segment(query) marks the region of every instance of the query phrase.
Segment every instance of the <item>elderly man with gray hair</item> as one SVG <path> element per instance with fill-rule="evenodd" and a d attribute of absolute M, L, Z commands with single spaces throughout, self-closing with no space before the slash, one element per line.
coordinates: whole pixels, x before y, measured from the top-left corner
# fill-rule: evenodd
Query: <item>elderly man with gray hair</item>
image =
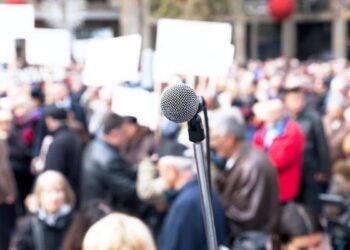
<path fill-rule="evenodd" d="M 218 181 L 218 188 L 224 208 L 229 223 L 232 239 L 242 232 L 251 230 L 268 231 L 270 228 L 271 220 L 276 213 L 279 205 L 278 198 L 278 188 L 276 172 L 264 152 L 245 143 L 245 125 L 241 118 L 234 108 L 229 110 L 219 111 L 211 123 L 212 145 L 218 155 L 226 160 L 225 168 L 221 174 Z"/>
<path fill-rule="evenodd" d="M 168 186 L 176 191 L 175 197 L 168 197 L 170 206 L 162 226 L 159 238 L 159 250 L 191 250 L 208 249 L 206 242 L 206 237 L 201 207 L 199 187 L 197 179 L 195 177 L 193 165 L 194 161 L 193 159 L 175 156 L 164 156 L 159 161 L 159 167 L 160 177 L 164 179 Z M 219 245 L 226 244 L 225 217 L 218 195 L 213 189 L 212 196 L 213 213 L 214 217 L 217 239 Z"/>

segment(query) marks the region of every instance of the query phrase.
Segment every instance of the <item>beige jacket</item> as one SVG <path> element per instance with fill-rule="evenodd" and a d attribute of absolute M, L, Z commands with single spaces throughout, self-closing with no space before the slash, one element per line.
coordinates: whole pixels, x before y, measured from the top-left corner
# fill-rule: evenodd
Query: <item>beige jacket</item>
<path fill-rule="evenodd" d="M 137 181 L 136 188 L 138 197 L 143 201 L 154 205 L 161 204 L 166 204 L 165 191 L 167 188 L 165 181 L 158 176 L 158 172 L 157 168 L 150 159 L 146 158 L 146 159 L 142 161 L 138 169 Z"/>

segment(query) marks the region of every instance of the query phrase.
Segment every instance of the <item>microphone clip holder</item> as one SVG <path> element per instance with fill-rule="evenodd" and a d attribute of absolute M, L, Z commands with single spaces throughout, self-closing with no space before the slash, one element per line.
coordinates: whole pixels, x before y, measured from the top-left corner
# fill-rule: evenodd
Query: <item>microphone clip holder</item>
<path fill-rule="evenodd" d="M 197 113 L 188 123 L 188 126 L 189 140 L 194 143 L 199 143 L 205 140 L 205 135 L 202 123 L 201 118 Z"/>

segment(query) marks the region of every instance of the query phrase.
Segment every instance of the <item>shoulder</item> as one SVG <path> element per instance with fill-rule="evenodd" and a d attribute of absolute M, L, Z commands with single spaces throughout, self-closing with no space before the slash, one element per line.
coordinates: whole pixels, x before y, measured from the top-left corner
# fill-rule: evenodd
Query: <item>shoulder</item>
<path fill-rule="evenodd" d="M 89 143 L 86 149 L 86 154 L 90 154 L 93 156 L 97 155 L 98 156 L 102 156 L 102 155 L 110 152 L 110 150 L 108 146 L 105 142 L 99 139 L 96 139 Z"/>
<path fill-rule="evenodd" d="M 33 215 L 30 215 L 20 219 L 17 224 L 17 230 L 16 237 L 17 241 L 22 241 L 24 240 L 32 237 L 32 228 L 33 220 L 37 218 Z"/>
<path fill-rule="evenodd" d="M 190 212 L 194 210 L 199 203 L 200 202 L 199 197 L 199 189 L 198 185 L 194 185 L 184 190 L 186 191 L 182 191 L 171 205 L 171 209 L 176 212 L 177 211 Z"/>
<path fill-rule="evenodd" d="M 291 132 L 303 134 L 302 129 L 298 122 L 292 119 L 289 119 L 287 123 L 285 128 L 287 132 Z"/>
<path fill-rule="evenodd" d="M 301 119 L 309 120 L 315 122 L 315 121 L 317 122 L 321 121 L 321 117 L 317 111 L 312 108 L 309 107 L 307 108 L 303 111 L 301 115 Z"/>
<path fill-rule="evenodd" d="M 245 156 L 245 159 L 242 163 L 242 168 L 247 175 L 250 175 L 248 174 L 249 172 L 251 176 L 256 176 L 258 179 L 258 176 L 262 176 L 269 172 L 274 171 L 274 168 L 265 152 L 255 147 L 251 147 Z"/>
<path fill-rule="evenodd" d="M 88 159 L 92 159 L 96 160 L 101 159 L 101 160 L 106 159 L 110 155 L 112 154 L 110 149 L 106 144 L 106 143 L 99 139 L 95 139 L 87 145 L 87 146 L 84 153 L 84 157 Z"/>
<path fill-rule="evenodd" d="M 266 153 L 260 149 L 253 146 L 250 146 L 248 149 L 248 151 L 245 156 L 245 161 L 252 163 L 249 165 L 254 165 L 257 163 L 264 163 L 269 164 L 269 162 L 268 157 Z"/>

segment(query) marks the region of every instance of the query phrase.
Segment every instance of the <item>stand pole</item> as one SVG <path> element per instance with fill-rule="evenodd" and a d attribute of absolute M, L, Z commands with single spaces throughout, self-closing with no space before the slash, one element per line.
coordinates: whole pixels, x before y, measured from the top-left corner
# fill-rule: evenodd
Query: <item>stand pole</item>
<path fill-rule="evenodd" d="M 206 172 L 206 168 L 202 142 L 205 138 L 204 131 L 202 125 L 200 116 L 196 115 L 192 120 L 188 122 L 189 139 L 193 144 L 195 158 L 199 183 L 200 192 L 201 198 L 201 202 L 202 212 L 205 229 L 208 247 L 209 250 L 218 250 L 218 246 L 217 242 L 215 226 L 212 205 L 212 201 L 209 188 L 209 181 Z"/>

